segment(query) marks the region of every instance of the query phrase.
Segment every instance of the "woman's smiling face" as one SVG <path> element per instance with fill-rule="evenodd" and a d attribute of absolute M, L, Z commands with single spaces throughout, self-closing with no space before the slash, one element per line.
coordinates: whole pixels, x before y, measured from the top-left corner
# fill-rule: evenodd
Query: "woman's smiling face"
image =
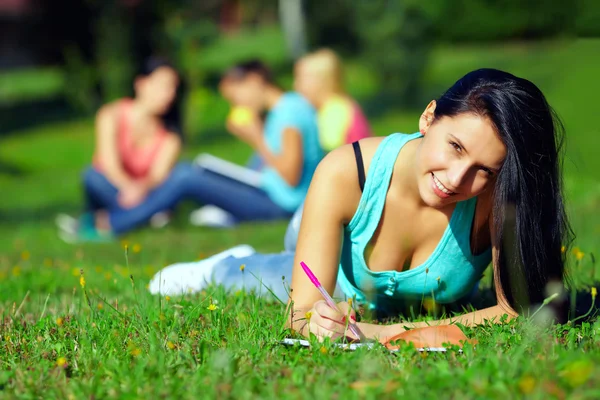
<path fill-rule="evenodd" d="M 441 117 L 434 120 L 435 102 L 431 102 L 420 119 L 420 129 L 424 136 L 417 152 L 416 165 L 418 188 L 423 202 L 431 207 L 440 208 L 452 203 L 466 200 L 479 195 L 494 185 L 496 177 L 506 156 L 506 148 L 496 132 L 492 123 L 488 118 L 469 113 L 462 114 L 452 117 Z"/>

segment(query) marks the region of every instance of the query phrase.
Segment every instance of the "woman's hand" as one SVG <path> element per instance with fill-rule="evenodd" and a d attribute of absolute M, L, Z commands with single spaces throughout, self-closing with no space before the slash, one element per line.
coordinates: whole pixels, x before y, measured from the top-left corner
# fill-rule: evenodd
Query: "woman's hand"
<path fill-rule="evenodd" d="M 137 183 L 131 183 L 119 191 L 117 199 L 121 207 L 128 209 L 136 206 L 143 202 L 147 195 L 148 191 L 144 184 Z"/>
<path fill-rule="evenodd" d="M 253 117 L 250 121 L 244 124 L 236 124 L 230 121 L 227 122 L 226 126 L 229 132 L 241 140 L 249 144 L 252 148 L 257 148 L 259 143 L 263 136 L 263 127 L 262 125 L 257 117 Z"/>
<path fill-rule="evenodd" d="M 347 327 L 348 320 L 353 323 L 356 323 L 356 313 L 347 302 L 339 302 L 337 306 L 339 310 L 335 310 L 328 305 L 323 299 L 314 304 L 313 308 L 305 314 L 309 319 L 304 327 L 303 332 L 304 336 L 308 336 L 312 333 L 317 336 L 319 340 L 323 340 L 326 336 L 335 339 L 342 337 L 347 337 L 351 339 L 358 340 Z"/>

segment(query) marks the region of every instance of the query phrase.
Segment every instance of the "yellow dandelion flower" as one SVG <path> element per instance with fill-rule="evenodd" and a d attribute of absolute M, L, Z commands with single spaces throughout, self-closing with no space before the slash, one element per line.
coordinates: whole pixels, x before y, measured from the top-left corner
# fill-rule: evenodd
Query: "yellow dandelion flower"
<path fill-rule="evenodd" d="M 100 310 L 104 309 L 103 308 L 103 303 L 98 303 L 97 305 L 97 309 Z"/>
<path fill-rule="evenodd" d="M 16 277 L 21 275 L 21 267 L 18 265 L 17 265 L 12 268 L 11 274 Z"/>
<path fill-rule="evenodd" d="M 581 385 L 588 381 L 588 380 L 592 374 L 594 367 L 593 363 L 589 360 L 578 360 L 566 366 L 567 367 L 558 374 L 563 378 L 563 380 L 572 387 L 576 387 Z"/>
<path fill-rule="evenodd" d="M 562 247 L 561 245 L 561 253 L 565 253 L 566 249 L 567 248 L 563 245 Z"/>
<path fill-rule="evenodd" d="M 64 322 L 64 319 L 62 317 L 58 317 L 56 320 L 56 323 L 58 326 L 62 326 Z"/>
<path fill-rule="evenodd" d="M 86 283 L 85 279 L 83 275 L 81 275 L 79 281 L 81 287 L 84 288 L 85 288 Z"/>
<path fill-rule="evenodd" d="M 324 346 L 322 346 L 319 351 L 320 351 L 321 354 L 327 354 L 328 352 L 326 347 Z"/>
<path fill-rule="evenodd" d="M 591 294 L 592 298 L 595 298 L 597 295 L 597 291 L 596 287 L 592 287 L 591 290 Z"/>
<path fill-rule="evenodd" d="M 22 251 L 21 255 L 21 259 L 25 261 L 30 259 L 30 255 L 29 251 L 25 250 L 23 251 Z"/>
<path fill-rule="evenodd" d="M 575 255 L 576 259 L 579 261 L 580 261 L 584 258 L 585 254 L 584 252 L 580 251 L 578 251 Z"/>
<path fill-rule="evenodd" d="M 580 251 L 581 251 L 579 247 L 575 246 L 571 251 L 573 255 L 575 255 Z"/>
<path fill-rule="evenodd" d="M 432 310 L 436 309 L 436 303 L 434 299 L 428 297 L 423 300 L 423 307 L 429 312 L 434 311 Z"/>
<path fill-rule="evenodd" d="M 167 347 L 171 350 L 175 349 L 175 345 L 170 341 L 167 342 Z"/>
<path fill-rule="evenodd" d="M 206 308 L 210 311 L 214 311 L 218 309 L 218 306 L 213 303 L 212 303 Z"/>
<path fill-rule="evenodd" d="M 531 376 L 529 375 L 525 375 L 519 380 L 518 385 L 519 389 L 522 393 L 527 395 L 528 394 L 532 393 L 535 388 L 536 384 L 536 380 Z"/>
<path fill-rule="evenodd" d="M 240 271 L 243 272 L 244 272 L 246 266 L 244 265 L 246 264 L 241 264 L 240 267 Z"/>
<path fill-rule="evenodd" d="M 134 357 L 139 357 L 137 356 L 141 355 L 141 350 L 138 348 L 133 348 L 130 353 Z"/>
<path fill-rule="evenodd" d="M 168 303 L 171 299 L 171 297 L 167 295 L 166 297 L 165 295 L 165 299 Z"/>
<path fill-rule="evenodd" d="M 309 311 L 305 313 L 305 318 L 306 320 L 310 320 L 312 315 L 312 312 Z"/>
<path fill-rule="evenodd" d="M 56 362 L 57 366 L 60 367 L 64 367 L 67 363 L 67 361 L 65 357 L 59 357 Z"/>
<path fill-rule="evenodd" d="M 141 252 L 142 248 L 140 244 L 139 243 L 135 243 L 132 247 L 132 252 L 137 254 L 137 253 Z"/>

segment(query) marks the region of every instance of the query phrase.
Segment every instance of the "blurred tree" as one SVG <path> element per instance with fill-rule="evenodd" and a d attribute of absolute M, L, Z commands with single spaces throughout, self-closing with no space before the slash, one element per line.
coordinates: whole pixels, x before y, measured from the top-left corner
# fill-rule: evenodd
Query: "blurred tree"
<path fill-rule="evenodd" d="M 435 8 L 428 8 L 426 2 L 411 0 L 356 0 L 354 4 L 354 25 L 361 47 L 361 56 L 374 70 L 378 71 L 383 83 L 383 93 L 389 102 L 411 105 L 417 101 L 419 94 L 418 90 L 423 76 L 433 42 L 432 31 L 432 26 L 435 19 Z"/>
<path fill-rule="evenodd" d="M 304 12 L 301 0 L 279 0 L 279 12 L 281 25 L 285 35 L 289 52 L 293 59 L 297 59 L 307 52 L 306 33 Z"/>

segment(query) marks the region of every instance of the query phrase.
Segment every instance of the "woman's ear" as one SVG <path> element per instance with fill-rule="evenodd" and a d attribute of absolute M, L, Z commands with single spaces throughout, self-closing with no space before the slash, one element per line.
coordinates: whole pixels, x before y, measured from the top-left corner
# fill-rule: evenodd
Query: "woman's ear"
<path fill-rule="evenodd" d="M 434 117 L 434 113 L 436 106 L 436 101 L 432 100 L 428 105 L 422 114 L 419 120 L 419 129 L 421 134 L 426 135 L 427 131 L 433 122 Z"/>

